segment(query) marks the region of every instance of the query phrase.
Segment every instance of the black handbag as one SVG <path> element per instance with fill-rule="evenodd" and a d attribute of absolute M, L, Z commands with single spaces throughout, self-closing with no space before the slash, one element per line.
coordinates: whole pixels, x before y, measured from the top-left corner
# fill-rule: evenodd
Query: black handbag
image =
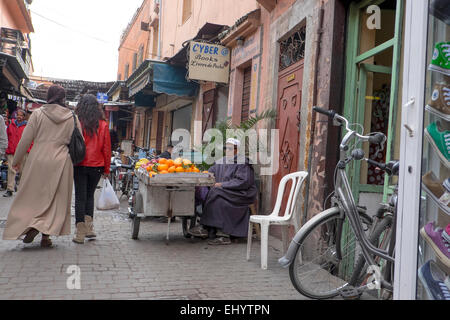
<path fill-rule="evenodd" d="M 86 148 L 84 140 L 82 135 L 78 127 L 77 128 L 77 124 L 74 112 L 72 110 L 72 113 L 74 121 L 74 128 L 69 145 L 68 144 L 69 152 L 73 165 L 76 165 L 84 160 L 86 152 Z"/>

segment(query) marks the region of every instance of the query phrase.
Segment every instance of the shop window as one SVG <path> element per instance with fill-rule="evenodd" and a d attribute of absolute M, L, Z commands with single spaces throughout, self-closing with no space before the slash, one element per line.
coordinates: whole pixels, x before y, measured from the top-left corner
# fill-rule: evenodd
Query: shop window
<path fill-rule="evenodd" d="M 182 19 L 182 23 L 184 24 L 189 18 L 192 14 L 192 0 L 183 0 L 183 4 Z"/>
<path fill-rule="evenodd" d="M 302 27 L 296 31 L 286 39 L 280 42 L 280 52 L 279 71 L 281 71 L 301 60 L 304 58 L 305 50 L 306 27 Z"/>
<path fill-rule="evenodd" d="M 426 50 L 427 54 L 426 65 L 413 66 L 411 72 L 417 76 L 421 74 L 419 70 L 426 70 L 425 79 L 425 101 L 417 103 L 424 106 L 424 134 L 422 156 L 421 184 L 419 224 L 419 231 L 417 270 L 417 284 L 416 297 L 420 300 L 442 300 L 450 298 L 445 296 L 445 285 L 441 284 L 440 288 L 430 289 L 431 284 L 430 273 L 434 276 L 433 281 L 444 281 L 450 273 L 450 261 L 449 257 L 450 249 L 450 143 L 450 69 L 449 65 L 450 31 L 450 13 L 449 6 L 442 1 L 425 1 L 429 4 L 428 27 L 428 41 L 427 45 L 416 50 Z"/>

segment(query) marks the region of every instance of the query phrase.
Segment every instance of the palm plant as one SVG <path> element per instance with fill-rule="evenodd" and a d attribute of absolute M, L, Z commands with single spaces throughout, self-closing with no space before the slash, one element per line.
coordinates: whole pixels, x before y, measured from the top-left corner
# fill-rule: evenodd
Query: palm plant
<path fill-rule="evenodd" d="M 260 121 L 267 120 L 271 120 L 276 118 L 277 114 L 275 110 L 267 110 L 259 114 L 249 117 L 249 119 L 242 122 L 238 125 L 233 125 L 231 119 L 217 122 L 214 128 L 220 132 L 222 139 L 216 139 L 216 137 L 212 137 L 211 141 L 203 144 L 200 148 L 195 148 L 203 154 L 210 153 L 212 157 L 205 159 L 203 156 L 203 162 L 199 166 L 202 170 L 206 170 L 212 166 L 212 160 L 215 156 L 215 152 L 219 152 L 223 151 L 225 142 L 227 138 L 235 138 L 245 144 L 246 155 L 258 151 L 258 145 L 250 144 L 247 134 L 248 130 L 253 129 Z M 233 136 L 228 136 L 231 130 L 233 130 Z"/>

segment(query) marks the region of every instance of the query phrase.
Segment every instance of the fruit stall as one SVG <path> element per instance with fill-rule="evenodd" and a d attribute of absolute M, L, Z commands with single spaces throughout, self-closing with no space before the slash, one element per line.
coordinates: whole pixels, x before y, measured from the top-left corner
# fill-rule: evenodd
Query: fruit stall
<path fill-rule="evenodd" d="M 136 196 L 135 213 L 132 219 L 132 226 L 131 230 L 133 239 L 137 239 L 139 231 L 140 221 L 142 217 L 167 217 L 168 223 L 166 239 L 169 240 L 170 225 L 172 217 L 181 217 L 184 237 L 189 237 L 187 229 L 195 225 L 195 187 L 204 186 L 212 186 L 216 183 L 213 175 L 205 171 L 201 172 L 190 160 L 179 158 L 174 160 L 168 159 L 152 160 L 142 159 L 136 164 L 135 170 L 135 174 L 139 181 L 139 186 Z"/>

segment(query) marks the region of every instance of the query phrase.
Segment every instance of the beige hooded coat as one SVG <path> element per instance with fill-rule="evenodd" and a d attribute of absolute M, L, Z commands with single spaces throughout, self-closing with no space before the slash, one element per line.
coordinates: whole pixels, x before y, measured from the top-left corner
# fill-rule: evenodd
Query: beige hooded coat
<path fill-rule="evenodd" d="M 70 235 L 71 203 L 73 183 L 73 165 L 68 151 L 68 147 L 74 127 L 72 112 L 68 109 L 55 104 L 45 105 L 44 106 L 32 113 L 15 153 L 13 165 L 20 164 L 30 145 L 34 140 L 34 145 L 30 152 L 23 171 L 19 188 L 10 210 L 3 236 L 4 240 L 14 240 L 18 239 L 33 227 L 42 233 L 54 236 Z M 80 128 L 78 120 L 76 125 Z"/>

